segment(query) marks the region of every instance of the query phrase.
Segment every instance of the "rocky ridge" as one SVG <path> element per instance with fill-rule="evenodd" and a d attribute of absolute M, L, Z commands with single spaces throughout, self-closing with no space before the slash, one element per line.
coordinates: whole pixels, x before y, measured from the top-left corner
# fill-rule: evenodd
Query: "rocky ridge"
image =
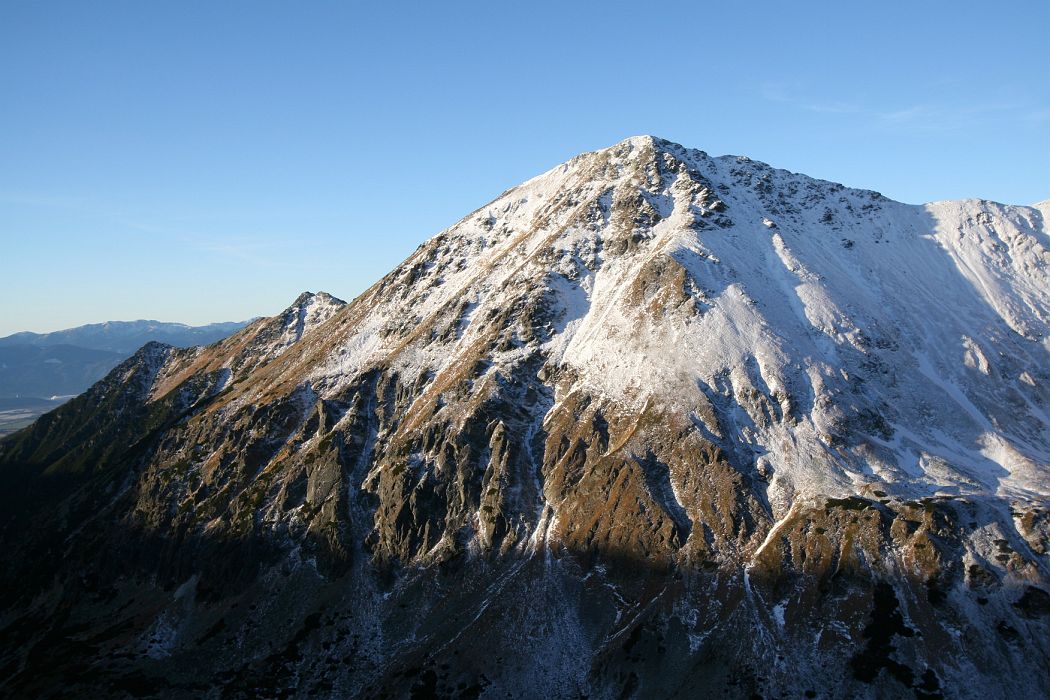
<path fill-rule="evenodd" d="M 1050 693 L 1050 674 L 1030 661 L 1050 652 L 1048 362 L 1050 319 L 1046 203 L 1026 208 L 973 200 L 912 206 L 734 157 L 715 158 L 650 136 L 578 157 L 512 190 L 425 243 L 405 262 L 352 302 L 305 293 L 286 311 L 201 350 L 148 345 L 83 396 L 0 444 L 5 494 L 2 657 L 8 692 L 45 694 L 63 688 L 174 695 L 485 696 L 624 697 L 701 695 L 970 697 L 994 688 L 1032 695 Z M 57 655 L 64 660 L 42 677 L 41 664 Z"/>

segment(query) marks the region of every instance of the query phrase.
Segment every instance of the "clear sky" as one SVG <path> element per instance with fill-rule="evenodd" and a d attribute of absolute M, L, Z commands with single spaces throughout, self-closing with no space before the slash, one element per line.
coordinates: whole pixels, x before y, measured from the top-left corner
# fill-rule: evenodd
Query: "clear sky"
<path fill-rule="evenodd" d="M 791 170 L 871 189 L 907 203 L 972 196 L 1025 205 L 1050 197 L 1050 2 L 680 2 L 467 2 L 369 3 L 309 1 L 47 2 L 0 0 L 0 331 L 44 331 L 104 320 L 144 318 L 199 323 L 277 313 L 307 288 L 351 299 L 431 236 L 504 190 L 582 151 L 605 147 L 630 135 L 650 133 L 714 154 L 741 154 Z"/>

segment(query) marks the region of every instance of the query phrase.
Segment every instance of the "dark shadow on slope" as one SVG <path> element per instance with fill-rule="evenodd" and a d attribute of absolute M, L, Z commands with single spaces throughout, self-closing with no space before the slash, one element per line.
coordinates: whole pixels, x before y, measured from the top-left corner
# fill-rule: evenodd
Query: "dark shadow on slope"
<path fill-rule="evenodd" d="M 521 666 L 523 674 L 552 644 L 578 650 L 584 671 L 570 691 L 641 697 L 699 691 L 737 696 L 778 694 L 784 679 L 769 673 L 773 658 L 836 635 L 827 630 L 828 620 L 867 620 L 858 641 L 840 638 L 835 647 L 847 651 L 856 682 L 895 683 L 933 697 L 944 681 L 939 665 L 951 663 L 922 640 L 944 620 L 953 624 L 974 607 L 958 607 L 960 570 L 937 584 L 950 598 L 936 603 L 929 580 L 919 577 L 887 580 L 863 564 L 830 566 L 817 575 L 753 568 L 748 589 L 732 564 L 716 572 L 658 565 L 634 552 L 609 549 L 475 557 L 464 554 L 430 568 L 377 566 L 311 534 L 292 548 L 260 532 L 241 538 L 147 531 L 122 525 L 133 500 L 112 502 L 99 518 L 64 506 L 86 487 L 105 491 L 105 485 L 62 474 L 43 478 L 34 498 L 10 513 L 2 542 L 8 566 L 0 607 L 8 612 L 0 640 L 1 693 L 44 697 L 68 692 L 110 695 L 191 697 L 221 686 L 225 697 L 277 696 L 311 691 L 328 695 L 353 686 L 364 697 L 398 697 L 431 691 L 439 697 L 468 696 L 507 681 L 507 667 Z M 932 513 L 941 528 L 960 522 L 969 530 L 985 527 L 991 508 L 969 509 L 950 498 L 918 503 L 916 513 Z M 858 499 L 828 506 L 845 521 L 878 513 L 877 533 L 889 530 L 888 509 L 880 503 Z M 815 665 L 827 663 L 822 653 L 796 663 L 812 663 L 817 691 L 835 696 L 852 685 L 821 687 L 830 680 Z M 1036 653 L 1030 634 L 1018 632 L 1012 643 L 1024 654 Z M 1045 633 L 1050 619 L 1038 604 L 1026 615 Z M 787 629 L 780 633 L 772 609 L 786 600 Z M 1005 593 L 1007 604 L 1040 599 L 1038 593 Z M 981 625 L 993 627 L 1002 613 L 988 608 Z M 882 628 L 904 609 L 912 621 Z M 899 655 L 921 652 L 930 667 Z M 962 553 L 943 549 L 943 555 L 960 562 Z M 192 590 L 192 606 L 184 602 L 187 584 Z M 63 522 L 63 510 L 78 520 Z M 166 647 L 167 634 L 179 641 Z M 400 640 L 384 647 L 382 638 Z"/>
<path fill-rule="evenodd" d="M 870 621 L 886 615 L 890 599 L 875 597 L 885 578 L 844 556 L 823 572 L 807 573 L 802 561 L 786 558 L 779 568 L 752 568 L 745 586 L 739 563 L 725 562 L 718 571 L 665 564 L 626 548 L 595 547 L 473 556 L 464 552 L 431 567 L 372 564 L 367 551 L 342 549 L 312 531 L 293 543 L 256 528 L 239 537 L 188 529 L 159 530 L 130 525 L 139 467 L 165 431 L 185 415 L 172 409 L 140 419 L 157 426 L 119 450 L 83 451 L 77 469 L 44 475 L 53 460 L 69 460 L 60 448 L 14 440 L 25 448 L 3 453 L 0 493 L 9 494 L 0 542 L 7 562 L 0 601 L 4 609 L 17 611 L 2 627 L 0 661 L 10 694 L 45 696 L 58 693 L 193 696 L 220 686 L 230 698 L 302 693 L 380 695 L 479 693 L 511 677 L 506 669 L 519 664 L 522 675 L 548 673 L 564 657 L 578 664 L 559 675 L 573 694 L 663 696 L 703 691 L 728 695 L 780 694 L 773 659 L 794 649 L 817 649 L 817 641 L 829 638 L 852 659 L 869 652 L 873 660 L 861 670 L 878 682 L 899 663 L 910 670 L 913 691 L 936 687 L 921 664 L 897 655 L 905 647 L 934 663 L 940 651 L 920 638 L 871 629 L 872 644 L 829 632 L 828 622 Z M 932 586 L 928 577 L 894 579 L 898 601 L 925 631 L 975 614 L 952 597 L 963 573 L 957 570 Z M 1047 631 L 1037 592 L 1023 606 L 1040 626 L 1000 641 L 1023 656 L 1039 652 Z M 841 518 L 842 532 L 872 511 L 881 514 L 871 532 L 887 533 L 886 507 L 863 498 L 829 505 Z M 39 427 L 68 450 L 89 448 L 97 438 L 45 424 Z M 840 672 L 821 653 L 796 661 L 824 683 Z M 977 614 L 983 628 L 1012 624 L 994 605 Z M 648 490 L 670 502 L 662 475 L 645 469 Z M 343 468 L 360 475 L 359 446 L 343 457 Z M 791 630 L 781 635 L 774 611 L 784 601 Z M 987 508 L 964 517 L 970 529 L 987 525 Z M 368 533 L 357 520 L 346 523 L 351 541 L 361 542 Z M 822 694 L 843 695 L 851 685 L 820 688 Z M 955 562 L 962 556 L 941 544 L 940 555 Z M 937 517 L 940 501 L 917 504 Z M 484 451 L 476 453 L 472 473 L 481 473 Z M 947 597 L 948 613 L 938 612 L 938 593 Z M 575 651 L 548 658 L 551 646 Z M 1003 592 L 1007 606 L 1025 599 Z M 1006 544 L 1021 552 L 1020 537 Z M 364 511 L 375 506 L 360 494 Z"/>

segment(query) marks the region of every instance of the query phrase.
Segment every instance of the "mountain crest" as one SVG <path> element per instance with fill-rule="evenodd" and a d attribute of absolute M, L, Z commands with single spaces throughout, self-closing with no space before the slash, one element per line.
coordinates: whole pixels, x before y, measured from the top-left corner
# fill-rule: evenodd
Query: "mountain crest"
<path fill-rule="evenodd" d="M 979 687 L 1030 697 L 1050 694 L 1050 673 L 1033 663 L 1050 637 L 1050 416 L 1050 295 L 1046 219 L 1038 209 L 971 201 L 912 206 L 737 157 L 711 157 L 649 136 L 576 157 L 512 189 L 437 235 L 353 302 L 305 292 L 289 308 L 205 349 L 149 348 L 80 398 L 0 444 L 3 548 L 11 565 L 0 571 L 0 590 L 13 592 L 10 664 L 21 692 L 59 667 L 72 679 L 165 677 L 176 695 L 217 687 L 251 697 L 311 692 L 349 696 L 511 694 L 524 687 L 556 697 L 727 695 L 932 696 Z M 79 639 L 68 666 L 61 644 Z"/>

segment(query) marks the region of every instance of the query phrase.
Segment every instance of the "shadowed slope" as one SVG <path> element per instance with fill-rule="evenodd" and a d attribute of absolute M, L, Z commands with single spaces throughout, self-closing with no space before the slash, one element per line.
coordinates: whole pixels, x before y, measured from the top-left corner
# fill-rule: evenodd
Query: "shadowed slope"
<path fill-rule="evenodd" d="M 5 510 L 4 661 L 9 692 L 57 690 L 43 674 L 57 654 L 60 682 L 83 692 L 158 689 L 168 695 L 503 695 L 524 687 L 554 697 L 728 694 L 935 695 L 945 689 L 993 686 L 1028 694 L 1048 693 L 1050 677 L 1025 661 L 1048 651 L 1046 453 L 1046 234 L 1036 209 L 972 202 L 912 207 L 738 158 L 714 158 L 648 136 L 572 160 L 504 194 L 436 237 L 352 303 L 305 293 L 286 311 L 201 351 L 149 346 L 70 406 L 0 444 Z M 955 312 L 931 313 L 946 298 Z"/>

